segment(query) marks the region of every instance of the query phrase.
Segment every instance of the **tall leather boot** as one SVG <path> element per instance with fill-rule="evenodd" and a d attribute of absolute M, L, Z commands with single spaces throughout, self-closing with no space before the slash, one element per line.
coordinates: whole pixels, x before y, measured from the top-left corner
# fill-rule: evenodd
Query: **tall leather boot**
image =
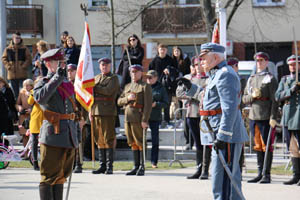
<path fill-rule="evenodd" d="M 38 163 L 38 161 L 33 161 L 33 166 L 34 170 L 39 171 L 40 169 Z"/>
<path fill-rule="evenodd" d="M 298 169 L 300 173 L 300 158 L 297 158 L 298 162 Z M 298 186 L 300 186 L 300 179 L 297 185 Z"/>
<path fill-rule="evenodd" d="M 143 151 L 140 151 L 140 156 L 141 160 L 140 161 L 141 163 L 138 170 L 136 174 L 138 176 L 144 176 L 145 172 L 144 159 Z"/>
<path fill-rule="evenodd" d="M 126 175 L 136 175 L 140 165 L 140 155 L 139 150 L 133 150 L 132 153 L 133 151 L 134 166 L 132 170 L 126 173 Z"/>
<path fill-rule="evenodd" d="M 53 194 L 53 200 L 63 200 L 63 184 L 57 184 L 52 186 Z"/>
<path fill-rule="evenodd" d="M 298 183 L 300 179 L 300 168 L 299 164 L 300 164 L 298 160 L 300 160 L 300 158 L 293 157 L 291 158 L 293 170 L 293 175 L 292 179 L 288 180 L 290 181 L 283 182 L 283 184 L 288 185 L 290 185 Z"/>
<path fill-rule="evenodd" d="M 79 147 L 77 150 L 76 148 L 76 152 L 75 161 L 76 159 L 75 164 L 75 168 L 73 172 L 76 173 L 82 173 L 82 164 L 80 162 Z"/>
<path fill-rule="evenodd" d="M 39 187 L 40 200 L 53 200 L 52 186 L 48 184 L 40 184 Z"/>
<path fill-rule="evenodd" d="M 98 149 L 99 153 L 99 159 L 100 165 L 99 169 L 92 171 L 93 174 L 99 174 L 103 173 L 104 174 L 106 170 L 106 149 Z"/>
<path fill-rule="evenodd" d="M 256 177 L 247 181 L 249 183 L 256 183 L 262 179 L 262 174 L 264 159 L 264 152 L 257 151 L 257 159 L 258 175 Z"/>
<path fill-rule="evenodd" d="M 196 153 L 196 161 L 197 167 L 196 171 L 193 175 L 189 176 L 187 176 L 187 179 L 197 179 L 201 176 L 202 170 L 203 153 L 203 149 L 199 149 L 199 151 L 197 148 Z"/>
<path fill-rule="evenodd" d="M 205 149 L 206 147 L 204 158 L 204 163 L 203 161 L 204 166 L 204 170 L 200 177 L 201 180 L 205 180 L 208 179 L 209 175 L 209 168 L 211 160 L 211 148 L 210 148 L 206 146 Z"/>
<path fill-rule="evenodd" d="M 107 167 L 106 174 L 113 174 L 113 167 L 114 157 L 114 153 L 113 148 L 109 148 L 108 150 L 107 148 L 108 154 Z"/>
<path fill-rule="evenodd" d="M 271 182 L 271 169 L 273 157 L 273 152 L 268 152 L 266 164 L 266 170 L 267 171 L 263 172 L 263 176 L 260 182 L 262 184 L 266 184 Z"/>

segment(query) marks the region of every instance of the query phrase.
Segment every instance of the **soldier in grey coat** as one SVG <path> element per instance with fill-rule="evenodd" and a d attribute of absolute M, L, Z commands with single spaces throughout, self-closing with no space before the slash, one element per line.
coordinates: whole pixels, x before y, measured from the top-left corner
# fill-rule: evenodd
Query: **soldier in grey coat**
<path fill-rule="evenodd" d="M 200 124 L 199 103 L 201 107 L 201 99 L 197 99 L 186 95 L 186 89 L 184 85 L 179 80 L 179 84 L 176 91 L 176 95 L 179 99 L 183 101 L 183 106 L 187 109 L 186 116 L 187 121 L 188 129 L 194 140 L 196 145 L 196 164 L 197 168 L 195 173 L 192 175 L 187 177 L 187 179 L 208 179 L 208 174 L 210 162 L 211 152 L 211 147 L 205 145 L 205 154 L 203 160 L 203 145 L 201 144 L 200 129 Z M 207 77 L 200 63 L 200 59 L 197 57 L 192 57 L 192 64 L 190 68 L 191 73 L 184 76 L 184 78 L 190 80 L 191 83 L 203 88 L 207 85 Z M 202 169 L 204 165 L 204 171 L 202 175 Z M 199 97 L 202 98 L 204 96 Z"/>
<path fill-rule="evenodd" d="M 248 180 L 249 183 L 255 183 L 260 181 L 260 183 L 270 183 L 271 179 L 271 175 L 270 174 L 273 156 L 271 147 L 267 156 L 266 169 L 265 173 L 263 174 L 264 157 L 265 157 L 266 148 L 270 126 L 274 129 L 270 134 L 276 134 L 274 128 L 276 125 L 276 115 L 278 106 L 274 96 L 278 85 L 275 77 L 267 70 L 267 66 L 269 58 L 268 54 L 263 52 L 259 52 L 253 56 L 257 63 L 257 69 L 256 73 L 250 76 L 247 83 L 242 100 L 246 104 L 250 104 L 251 107 L 249 115 L 250 123 L 250 129 L 251 133 L 254 138 L 254 142 L 255 144 L 254 149 L 257 153 L 258 176 L 252 179 Z M 274 138 L 274 135 L 273 136 L 269 138 Z"/>
<path fill-rule="evenodd" d="M 296 80 L 296 57 L 297 56 L 293 55 L 286 59 L 289 66 L 290 75 L 282 77 L 275 95 L 276 100 L 284 103 L 283 108 L 283 113 L 281 123 L 285 131 L 284 131 L 286 139 L 287 145 L 290 151 L 293 169 L 293 177 L 288 181 L 284 182 L 285 185 L 289 185 L 296 184 L 300 187 L 300 153 L 299 149 L 300 143 L 300 97 L 299 99 L 300 93 L 300 89 L 298 80 Z M 300 61 L 300 57 L 298 57 L 298 62 Z M 300 62 L 299 64 L 298 68 L 300 66 Z"/>
<path fill-rule="evenodd" d="M 67 178 L 72 172 L 72 167 L 74 162 L 75 150 L 78 146 L 78 131 L 75 119 L 76 118 L 75 114 L 76 108 L 74 96 L 74 89 L 73 84 L 66 79 L 65 64 L 63 64 L 64 60 L 64 53 L 59 49 L 52 49 L 43 54 L 41 58 L 43 59 L 48 70 L 48 75 L 39 81 L 37 83 L 34 89 L 33 95 L 36 102 L 39 103 L 44 113 L 44 118 L 40 133 L 41 171 L 40 169 L 41 179 L 39 187 L 41 200 L 51 199 L 62 200 L 63 194 L 63 185 Z"/>

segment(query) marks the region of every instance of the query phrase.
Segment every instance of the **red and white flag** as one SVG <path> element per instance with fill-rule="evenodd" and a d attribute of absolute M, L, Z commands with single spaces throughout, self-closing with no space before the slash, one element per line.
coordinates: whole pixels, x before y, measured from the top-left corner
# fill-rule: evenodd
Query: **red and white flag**
<path fill-rule="evenodd" d="M 218 19 L 214 26 L 214 28 L 212 34 L 212 41 L 210 42 L 220 44 L 220 36 L 219 25 L 219 21 Z"/>
<path fill-rule="evenodd" d="M 92 55 L 90 45 L 90 34 L 89 27 L 87 22 L 85 22 L 85 28 L 83 40 L 77 69 L 74 86 L 75 88 L 76 98 L 85 109 L 85 110 L 89 111 L 94 102 L 93 92 L 93 88 L 95 84 L 94 79 L 94 72 L 92 60 Z"/>

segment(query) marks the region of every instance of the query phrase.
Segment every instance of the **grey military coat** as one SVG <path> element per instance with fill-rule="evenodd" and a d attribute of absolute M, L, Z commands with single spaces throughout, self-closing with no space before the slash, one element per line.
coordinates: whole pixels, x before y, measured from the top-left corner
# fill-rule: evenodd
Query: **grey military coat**
<path fill-rule="evenodd" d="M 64 101 L 57 89 L 62 83 L 67 80 L 64 76 L 57 73 L 51 73 L 49 72 L 47 76 L 39 81 L 38 81 L 33 90 L 33 95 L 36 102 L 40 104 L 42 110 L 47 110 L 58 113 L 63 114 L 69 114 L 74 112 L 71 101 L 66 97 Z M 40 131 L 40 142 L 47 145 L 51 146 L 69 148 L 78 148 L 78 131 L 76 123 L 74 120 L 60 120 L 60 130 L 59 134 L 55 134 L 53 125 L 48 121 L 44 119 Z M 73 94 L 72 98 L 75 100 Z"/>

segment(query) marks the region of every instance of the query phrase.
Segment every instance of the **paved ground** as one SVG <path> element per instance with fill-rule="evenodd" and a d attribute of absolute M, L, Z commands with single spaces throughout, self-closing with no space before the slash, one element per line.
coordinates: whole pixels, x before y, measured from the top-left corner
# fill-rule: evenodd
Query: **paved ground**
<path fill-rule="evenodd" d="M 69 197 L 70 200 L 126 200 L 130 199 L 147 200 L 178 200 L 208 200 L 212 199 L 211 186 L 211 180 L 202 181 L 198 180 L 188 180 L 184 177 L 194 172 L 194 167 L 174 170 L 159 170 L 147 171 L 145 177 L 134 177 L 125 176 L 125 171 L 117 171 L 112 175 L 94 175 L 89 171 L 85 171 L 81 174 L 73 174 L 70 196 Z M 23 169 L 10 168 L 0 171 L 0 199 L 19 200 L 39 200 L 38 185 L 40 177 L 38 172 L 28 169 Z M 245 181 L 256 174 L 244 174 L 243 189 L 244 194 L 247 200 L 258 200 L 262 199 L 267 200 L 282 200 L 286 199 L 293 200 L 299 199 L 300 193 L 300 186 L 285 186 L 281 183 L 289 178 L 285 176 L 273 176 L 272 184 L 260 185 L 262 184 L 249 184 Z M 67 185 L 65 184 L 65 192 Z"/>

